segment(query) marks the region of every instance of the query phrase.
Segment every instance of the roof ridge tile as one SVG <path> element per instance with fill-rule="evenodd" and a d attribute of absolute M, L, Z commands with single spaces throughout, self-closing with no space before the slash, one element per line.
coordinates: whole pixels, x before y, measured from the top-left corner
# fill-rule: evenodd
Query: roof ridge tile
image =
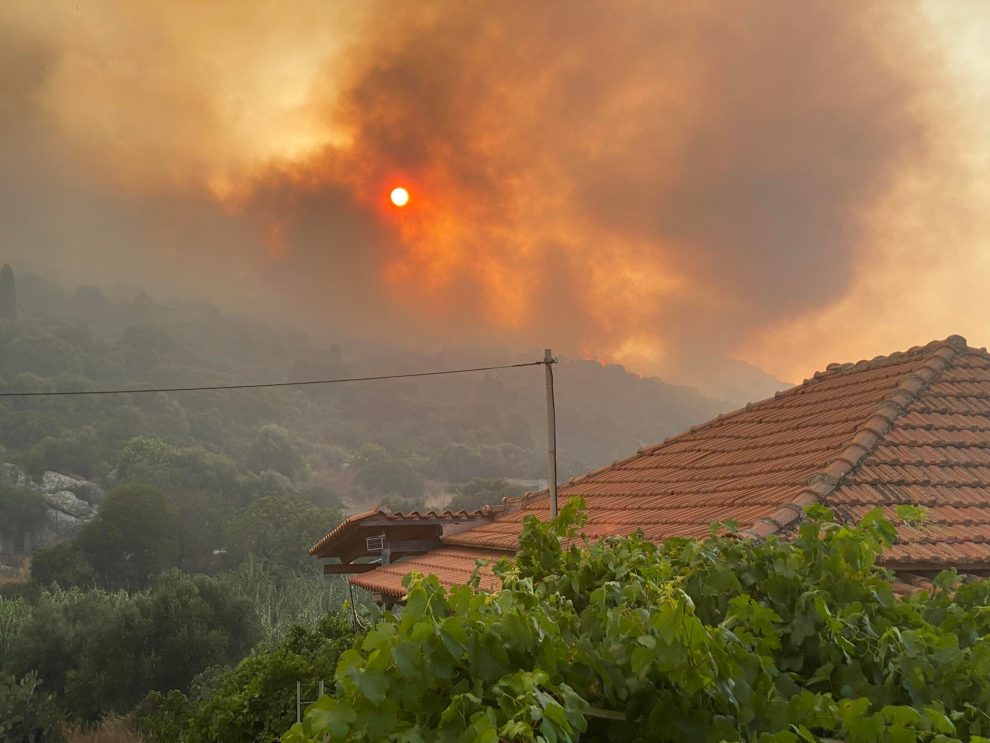
<path fill-rule="evenodd" d="M 790 392 L 794 389 L 799 389 L 807 384 L 830 378 L 849 371 L 860 371 L 870 368 L 877 367 L 911 358 L 937 352 L 940 348 L 946 348 L 951 356 L 960 351 L 974 351 L 978 349 L 970 349 L 966 340 L 963 336 L 953 334 L 942 340 L 933 340 L 923 346 L 913 346 L 905 351 L 896 351 L 887 355 L 880 355 L 868 360 L 865 359 L 853 362 L 837 362 L 829 363 L 823 371 L 817 371 L 810 379 L 806 379 L 803 384 L 784 392 Z"/>
<path fill-rule="evenodd" d="M 861 425 L 852 439 L 824 469 L 809 479 L 808 486 L 800 491 L 791 502 L 783 505 L 771 515 L 758 521 L 741 535 L 761 539 L 793 527 L 803 518 L 805 507 L 825 500 L 845 477 L 863 462 L 892 428 L 896 420 L 914 400 L 942 374 L 957 354 L 968 349 L 965 339 L 956 334 L 942 341 L 934 341 L 922 348 L 911 348 L 904 356 L 924 350 L 929 357 L 917 370 L 906 373 L 892 393 L 877 404 L 875 413 Z M 863 371 L 878 360 L 857 362 L 852 368 Z M 892 355 L 878 358 L 889 360 Z"/>

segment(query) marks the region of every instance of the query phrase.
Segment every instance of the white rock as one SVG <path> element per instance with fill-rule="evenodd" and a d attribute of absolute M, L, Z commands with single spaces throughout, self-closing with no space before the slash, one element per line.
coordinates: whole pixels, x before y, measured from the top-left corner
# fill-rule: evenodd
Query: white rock
<path fill-rule="evenodd" d="M 46 471 L 42 478 L 41 491 L 48 493 L 53 493 L 65 491 L 71 492 L 82 499 L 93 505 L 100 503 L 105 495 L 103 489 L 95 483 L 82 479 L 51 471 Z"/>
<path fill-rule="evenodd" d="M 85 522 L 83 519 L 77 517 L 58 510 L 50 509 L 46 513 L 46 525 L 55 535 L 57 539 L 66 538 L 70 538 L 75 535 Z"/>
<path fill-rule="evenodd" d="M 50 508 L 80 519 L 86 519 L 93 516 L 93 510 L 90 504 L 69 491 L 60 491 L 53 493 L 46 493 L 44 497 L 47 504 Z"/>
<path fill-rule="evenodd" d="M 78 487 L 87 482 L 55 471 L 47 471 L 43 473 L 41 486 L 43 491 L 50 493 L 61 491 L 73 491 Z"/>

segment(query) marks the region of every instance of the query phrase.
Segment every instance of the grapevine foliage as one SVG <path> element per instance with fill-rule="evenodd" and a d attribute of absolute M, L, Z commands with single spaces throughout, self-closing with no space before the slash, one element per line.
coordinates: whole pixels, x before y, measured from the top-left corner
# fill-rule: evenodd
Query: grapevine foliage
<path fill-rule="evenodd" d="M 854 526 L 838 525 L 826 509 L 812 506 L 793 541 L 753 541 L 715 536 L 703 541 L 672 538 L 659 547 L 637 536 L 590 543 L 578 538 L 582 504 L 575 498 L 552 525 L 528 519 L 517 559 L 496 566 L 504 589 L 490 594 L 465 586 L 446 591 L 434 577 L 412 577 L 405 608 L 385 615 L 340 658 L 333 695 L 321 698 L 282 738 L 284 743 L 319 741 L 458 741 L 756 741 L 780 743 L 835 738 L 858 743 L 877 741 L 990 741 L 990 581 L 966 581 L 951 571 L 939 575 L 932 589 L 899 599 L 892 590 L 892 575 L 876 565 L 877 556 L 894 541 L 894 526 L 877 510 Z"/>

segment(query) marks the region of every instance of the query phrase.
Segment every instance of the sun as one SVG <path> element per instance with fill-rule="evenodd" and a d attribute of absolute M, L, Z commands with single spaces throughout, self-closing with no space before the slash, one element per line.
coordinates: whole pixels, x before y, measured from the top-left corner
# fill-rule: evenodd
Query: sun
<path fill-rule="evenodd" d="M 390 199 L 393 204 L 398 207 L 403 207 L 408 204 L 410 197 L 408 190 L 403 187 L 395 187 L 390 193 Z"/>

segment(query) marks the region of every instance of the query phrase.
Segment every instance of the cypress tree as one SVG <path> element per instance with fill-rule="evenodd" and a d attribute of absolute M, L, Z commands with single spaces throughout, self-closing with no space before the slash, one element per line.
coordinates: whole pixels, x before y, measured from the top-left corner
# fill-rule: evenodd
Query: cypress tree
<path fill-rule="evenodd" d="M 0 271 L 0 318 L 8 319 L 13 321 L 17 319 L 17 307 L 14 274 L 11 266 L 5 264 Z"/>

